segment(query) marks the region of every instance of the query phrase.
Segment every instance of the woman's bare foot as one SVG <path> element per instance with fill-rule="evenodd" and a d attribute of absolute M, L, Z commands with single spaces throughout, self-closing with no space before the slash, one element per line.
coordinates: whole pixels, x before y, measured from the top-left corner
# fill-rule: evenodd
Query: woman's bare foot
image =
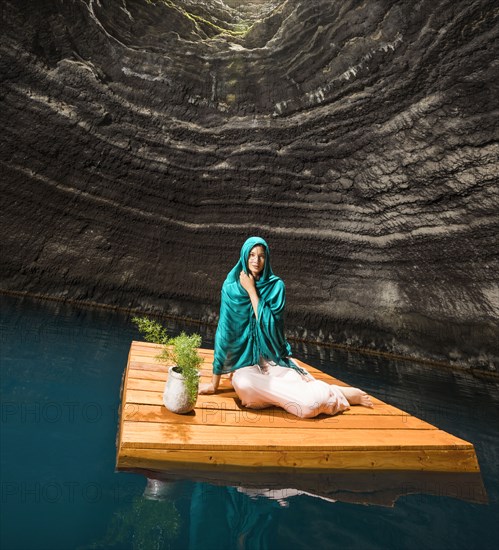
<path fill-rule="evenodd" d="M 357 388 L 351 387 L 343 387 L 337 386 L 343 394 L 351 405 L 361 405 L 366 407 L 373 408 L 374 406 L 372 402 L 370 397 L 364 391 Z"/>

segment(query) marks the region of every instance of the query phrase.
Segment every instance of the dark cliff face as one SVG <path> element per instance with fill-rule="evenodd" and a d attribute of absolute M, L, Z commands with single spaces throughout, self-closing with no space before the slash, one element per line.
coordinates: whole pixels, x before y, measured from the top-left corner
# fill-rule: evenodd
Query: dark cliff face
<path fill-rule="evenodd" d="M 245 238 L 255 233 L 267 239 L 272 249 L 274 269 L 287 283 L 289 334 L 495 368 L 499 312 L 497 227 L 499 66 L 497 46 L 499 10 L 495 1 L 383 0 L 194 1 L 98 0 L 1 0 L 2 20 L 0 71 L 2 222 L 2 289 L 155 310 L 215 321 L 220 287 Z"/>

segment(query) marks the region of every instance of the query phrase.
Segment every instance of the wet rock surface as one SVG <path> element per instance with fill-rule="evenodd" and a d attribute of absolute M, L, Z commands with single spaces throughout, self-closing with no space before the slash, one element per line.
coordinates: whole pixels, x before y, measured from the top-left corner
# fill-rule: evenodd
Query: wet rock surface
<path fill-rule="evenodd" d="M 337 1 L 323 0 L 247 1 L 50 0 L 45 2 L 1 0 L 0 162 L 2 194 L 1 290 L 20 291 L 216 320 L 220 287 L 246 237 L 258 233 L 271 244 L 273 268 L 287 282 L 289 334 L 493 369 L 499 355 L 497 340 L 499 312 L 498 265 L 498 10 L 495 1 Z"/>

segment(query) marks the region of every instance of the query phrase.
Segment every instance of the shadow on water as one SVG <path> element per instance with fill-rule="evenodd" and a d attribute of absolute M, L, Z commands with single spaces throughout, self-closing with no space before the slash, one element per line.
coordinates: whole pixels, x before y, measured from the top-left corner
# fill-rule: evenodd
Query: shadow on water
<path fill-rule="evenodd" d="M 0 545 L 4 550 L 56 549 L 253 548 L 292 549 L 344 547 L 357 549 L 442 548 L 495 548 L 499 540 L 499 487 L 496 468 L 499 461 L 499 396 L 497 383 L 475 379 L 466 373 L 324 348 L 295 346 L 294 355 L 352 385 L 359 386 L 375 396 L 475 445 L 488 498 L 485 504 L 483 487 L 476 476 L 393 472 L 381 474 L 345 472 L 318 476 L 226 474 L 213 477 L 203 472 L 188 471 L 141 475 L 115 472 L 115 448 L 121 380 L 131 340 L 140 338 L 127 315 L 107 311 L 76 309 L 62 304 L 1 297 L 0 341 L 1 345 L 1 516 Z M 212 347 L 213 331 L 203 333 L 203 347 Z M 173 333 L 194 328 L 169 325 Z"/>

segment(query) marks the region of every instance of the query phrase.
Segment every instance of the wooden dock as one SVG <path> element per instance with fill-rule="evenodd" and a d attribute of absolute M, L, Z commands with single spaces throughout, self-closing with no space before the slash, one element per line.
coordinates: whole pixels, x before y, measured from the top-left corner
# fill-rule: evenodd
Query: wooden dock
<path fill-rule="evenodd" d="M 123 380 L 121 410 L 117 443 L 117 470 L 175 471 L 202 470 L 209 472 L 274 472 L 287 473 L 349 471 L 355 470 L 372 471 L 480 472 L 473 445 L 373 397 L 375 408 L 355 407 L 334 417 L 322 415 L 314 419 L 299 419 L 278 408 L 252 410 L 242 407 L 228 379 L 223 378 L 218 394 L 199 396 L 195 410 L 188 415 L 178 415 L 170 412 L 163 406 L 162 397 L 168 366 L 157 361 L 155 357 L 160 352 L 160 346 L 134 341 L 131 346 L 126 370 Z M 208 381 L 212 371 L 213 350 L 200 349 L 203 358 L 202 381 Z M 304 363 L 297 361 L 318 379 L 339 385 L 347 385 Z"/>

